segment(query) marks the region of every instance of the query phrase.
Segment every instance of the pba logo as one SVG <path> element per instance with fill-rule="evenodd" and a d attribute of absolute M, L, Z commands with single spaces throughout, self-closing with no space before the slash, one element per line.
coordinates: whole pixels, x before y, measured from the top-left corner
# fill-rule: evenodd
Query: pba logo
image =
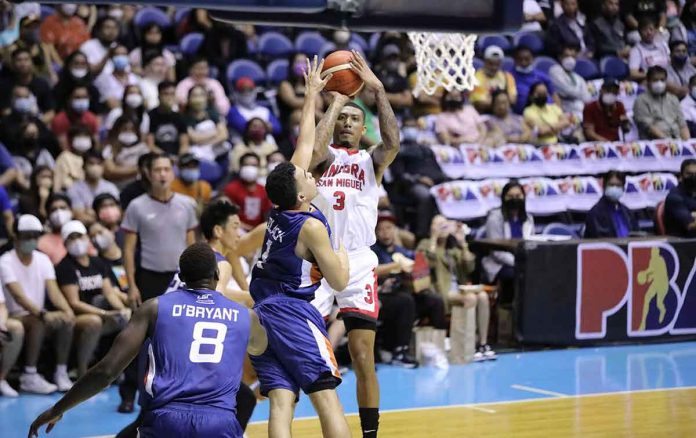
<path fill-rule="evenodd" d="M 607 243 L 590 243 L 578 245 L 578 269 L 576 301 L 576 318 L 575 331 L 576 339 L 604 339 L 607 334 L 607 318 L 617 313 L 626 305 L 627 321 L 626 333 L 630 337 L 644 337 L 668 334 L 695 334 L 696 328 L 696 264 L 685 267 L 691 271 L 681 289 L 676 282 L 680 269 L 679 258 L 674 248 L 666 242 L 630 242 L 626 253 L 618 246 Z"/>

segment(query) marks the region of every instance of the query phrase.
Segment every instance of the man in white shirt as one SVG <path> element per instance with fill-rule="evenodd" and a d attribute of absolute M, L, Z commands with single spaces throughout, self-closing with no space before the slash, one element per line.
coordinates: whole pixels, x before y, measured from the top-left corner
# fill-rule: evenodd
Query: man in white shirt
<path fill-rule="evenodd" d="M 62 294 L 57 284 L 54 268 L 48 256 L 36 250 L 38 239 L 43 230 L 42 223 L 33 215 L 21 215 L 16 223 L 14 240 L 15 248 L 0 257 L 0 272 L 10 319 L 17 320 L 23 325 L 25 333 L 25 371 L 20 377 L 20 387 L 22 391 L 40 394 L 49 394 L 57 390 L 66 391 L 73 387 L 67 372 L 67 363 L 71 346 L 75 315 Z M 52 339 L 55 349 L 57 366 L 54 376 L 54 384 L 48 382 L 38 373 L 36 367 L 46 330 L 52 332 Z M 46 311 L 45 305 L 46 293 L 57 311 Z"/>

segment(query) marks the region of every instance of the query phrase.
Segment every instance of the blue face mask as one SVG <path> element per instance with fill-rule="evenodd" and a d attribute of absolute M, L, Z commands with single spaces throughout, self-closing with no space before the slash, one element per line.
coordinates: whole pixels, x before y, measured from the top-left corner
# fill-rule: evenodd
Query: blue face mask
<path fill-rule="evenodd" d="M 533 65 L 530 64 L 529 66 L 525 67 L 517 66 L 515 67 L 516 71 L 523 74 L 527 74 L 531 73 L 534 69 Z"/>
<path fill-rule="evenodd" d="M 16 98 L 13 106 L 15 111 L 19 112 L 24 114 L 32 112 L 33 108 L 33 100 L 29 97 Z"/>
<path fill-rule="evenodd" d="M 127 55 L 117 55 L 112 58 L 112 62 L 115 70 L 122 71 L 126 69 L 129 64 L 129 60 Z"/>
<path fill-rule="evenodd" d="M 622 197 L 624 193 L 624 189 L 622 187 L 614 186 L 608 186 L 605 190 L 605 196 L 606 196 L 611 200 L 615 202 L 619 202 L 617 201 Z"/>
<path fill-rule="evenodd" d="M 200 169 L 196 168 L 187 168 L 185 169 L 181 169 L 180 174 L 181 179 L 184 181 L 189 182 L 193 182 L 197 181 L 200 177 Z"/>
<path fill-rule="evenodd" d="M 414 142 L 418 139 L 419 129 L 415 127 L 409 126 L 408 127 L 404 127 L 402 130 L 402 140 L 405 141 Z"/>

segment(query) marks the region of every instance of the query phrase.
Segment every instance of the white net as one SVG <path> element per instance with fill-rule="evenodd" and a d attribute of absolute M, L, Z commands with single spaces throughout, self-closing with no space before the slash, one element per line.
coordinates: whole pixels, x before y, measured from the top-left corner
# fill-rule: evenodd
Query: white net
<path fill-rule="evenodd" d="M 454 90 L 470 90 L 476 85 L 475 70 L 473 65 L 474 51 L 477 36 L 472 34 L 415 32 L 409 32 L 408 34 L 414 46 L 417 65 L 417 84 L 412 93 L 417 97 L 422 91 L 430 95 L 434 94 L 438 88 L 442 87 L 449 91 Z"/>

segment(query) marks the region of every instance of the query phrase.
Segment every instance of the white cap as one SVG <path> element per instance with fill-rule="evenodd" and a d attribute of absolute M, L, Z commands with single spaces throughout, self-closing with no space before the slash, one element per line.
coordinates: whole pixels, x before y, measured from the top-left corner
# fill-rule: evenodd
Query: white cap
<path fill-rule="evenodd" d="M 87 230 L 84 224 L 77 220 L 71 220 L 62 226 L 61 231 L 61 236 L 64 241 L 73 233 L 78 233 L 83 235 L 87 235 Z"/>
<path fill-rule="evenodd" d="M 492 45 L 486 48 L 484 52 L 484 59 L 503 59 L 504 57 L 504 53 L 502 49 L 498 46 Z"/>
<path fill-rule="evenodd" d="M 17 225 L 17 232 L 43 232 L 43 227 L 40 221 L 37 217 L 28 214 L 24 214 L 19 217 Z"/>

